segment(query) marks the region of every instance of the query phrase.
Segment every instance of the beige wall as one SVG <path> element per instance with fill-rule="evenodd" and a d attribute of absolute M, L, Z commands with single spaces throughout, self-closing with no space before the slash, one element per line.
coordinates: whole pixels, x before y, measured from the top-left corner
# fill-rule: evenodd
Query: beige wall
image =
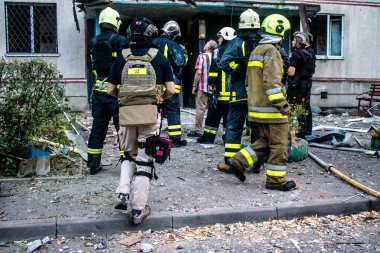
<path fill-rule="evenodd" d="M 15 1 L 11 0 L 11 2 L 29 2 L 36 3 L 40 2 L 47 3 L 57 3 L 57 21 L 58 51 L 58 55 L 42 56 L 47 60 L 57 65 L 59 70 L 67 82 L 67 95 L 70 96 L 72 101 L 71 105 L 74 110 L 81 110 L 85 109 L 87 105 L 86 98 L 85 69 L 85 18 L 83 12 L 77 13 L 79 24 L 81 31 L 77 32 L 72 9 L 72 1 L 62 0 L 51 0 Z M 6 37 L 5 22 L 1 22 L 0 25 L 0 55 L 1 55 L 8 59 L 29 59 L 36 56 L 30 54 L 25 54 L 17 57 L 6 53 Z M 1 20 L 3 21 L 5 17 L 4 0 L 0 0 L 0 12 Z"/>
<path fill-rule="evenodd" d="M 360 83 L 360 79 L 380 79 L 380 52 L 379 48 L 380 30 L 380 7 L 374 7 L 346 5 L 326 4 L 322 4 L 320 14 L 344 14 L 344 54 L 343 59 L 324 59 L 317 60 L 317 66 L 315 75 L 315 79 L 322 78 L 330 79 L 331 78 L 340 78 L 344 80 L 340 82 L 314 82 L 312 92 L 313 96 L 312 100 L 312 104 L 324 107 L 345 106 L 349 107 L 357 105 L 356 94 L 361 93 L 367 90 L 369 85 L 368 81 Z M 320 99 L 320 91 L 326 91 L 332 94 L 326 99 Z M 351 82 L 354 78 L 355 82 Z"/>

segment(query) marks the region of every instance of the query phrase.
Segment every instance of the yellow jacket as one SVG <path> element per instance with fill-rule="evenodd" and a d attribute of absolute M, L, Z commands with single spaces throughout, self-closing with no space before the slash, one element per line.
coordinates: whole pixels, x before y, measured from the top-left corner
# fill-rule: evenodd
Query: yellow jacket
<path fill-rule="evenodd" d="M 248 88 L 248 116 L 250 121 L 262 123 L 284 123 L 288 122 L 288 118 L 285 114 L 291 109 L 286 99 L 286 95 L 284 87 L 282 83 L 283 65 L 282 59 L 279 50 L 272 44 L 261 44 L 254 49 L 250 56 L 248 64 L 246 81 L 246 85 Z"/>

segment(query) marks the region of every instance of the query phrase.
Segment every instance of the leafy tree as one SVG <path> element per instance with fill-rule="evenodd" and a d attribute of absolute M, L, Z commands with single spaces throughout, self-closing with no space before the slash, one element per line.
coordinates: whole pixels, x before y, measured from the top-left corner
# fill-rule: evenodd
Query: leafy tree
<path fill-rule="evenodd" d="M 12 165 L 9 156 L 27 158 L 29 147 L 33 145 L 34 140 L 45 137 L 56 136 L 57 132 L 62 131 L 65 124 L 62 114 L 62 107 L 65 101 L 64 88 L 61 82 L 62 75 L 57 70 L 56 66 L 42 59 L 39 58 L 28 61 L 21 61 L 0 59 L 0 158 L 7 167 L 0 167 L 1 170 L 10 169 L 16 172 L 18 164 L 15 160 Z"/>

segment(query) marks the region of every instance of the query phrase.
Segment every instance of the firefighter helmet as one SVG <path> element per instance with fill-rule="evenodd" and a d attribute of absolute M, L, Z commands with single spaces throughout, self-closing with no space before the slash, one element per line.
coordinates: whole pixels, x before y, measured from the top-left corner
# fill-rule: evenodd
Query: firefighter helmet
<path fill-rule="evenodd" d="M 235 29 L 234 29 L 230 27 L 226 27 L 222 28 L 217 34 L 217 37 L 221 37 L 225 40 L 228 41 L 234 39 L 236 37 L 235 33 Z"/>
<path fill-rule="evenodd" d="M 170 39 L 174 40 L 178 37 L 181 37 L 181 33 L 179 24 L 175 21 L 171 20 L 171 21 L 166 22 L 162 28 L 163 33 L 169 37 Z"/>
<path fill-rule="evenodd" d="M 121 19 L 119 13 L 115 10 L 109 7 L 108 7 L 101 11 L 101 12 L 99 16 L 99 26 L 101 27 L 103 23 L 107 23 L 112 25 L 113 26 L 117 29 L 119 29 L 121 22 L 122 24 Z"/>
<path fill-rule="evenodd" d="M 288 19 L 282 15 L 278 14 L 274 14 L 267 16 L 262 23 L 261 28 L 262 28 L 262 32 L 273 35 L 284 37 L 285 32 L 291 28 L 290 23 Z"/>
<path fill-rule="evenodd" d="M 298 42 L 303 45 L 307 45 L 309 43 L 309 39 L 307 34 L 303 32 L 298 31 L 296 32 L 292 35 L 296 38 L 298 38 Z"/>
<path fill-rule="evenodd" d="M 239 18 L 238 28 L 241 29 L 255 29 L 255 28 L 259 29 L 260 27 L 260 20 L 259 16 L 256 12 L 251 9 L 248 9 L 242 13 Z"/>
<path fill-rule="evenodd" d="M 129 39 L 133 41 L 141 39 L 152 39 L 158 34 L 158 30 L 157 28 L 150 19 L 143 17 L 139 17 L 141 18 L 135 18 L 131 23 L 127 30 L 127 34 Z"/>

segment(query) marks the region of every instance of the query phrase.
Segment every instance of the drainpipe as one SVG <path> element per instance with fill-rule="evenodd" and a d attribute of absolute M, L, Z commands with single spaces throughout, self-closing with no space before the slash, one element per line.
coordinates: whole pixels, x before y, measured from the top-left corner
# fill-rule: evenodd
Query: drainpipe
<path fill-rule="evenodd" d="M 380 192 L 374 190 L 360 183 L 359 183 L 352 179 L 347 176 L 334 167 L 332 164 L 328 164 L 323 161 L 319 158 L 310 152 L 308 152 L 309 157 L 310 157 L 328 172 L 330 172 L 336 176 L 350 184 L 355 187 L 367 193 L 380 199 Z"/>
<path fill-rule="evenodd" d="M 302 5 L 299 5 L 299 14 L 301 21 L 302 27 L 302 31 L 304 32 L 308 32 L 310 31 L 309 22 L 307 18 L 305 5 L 304 4 L 300 4 Z"/>

